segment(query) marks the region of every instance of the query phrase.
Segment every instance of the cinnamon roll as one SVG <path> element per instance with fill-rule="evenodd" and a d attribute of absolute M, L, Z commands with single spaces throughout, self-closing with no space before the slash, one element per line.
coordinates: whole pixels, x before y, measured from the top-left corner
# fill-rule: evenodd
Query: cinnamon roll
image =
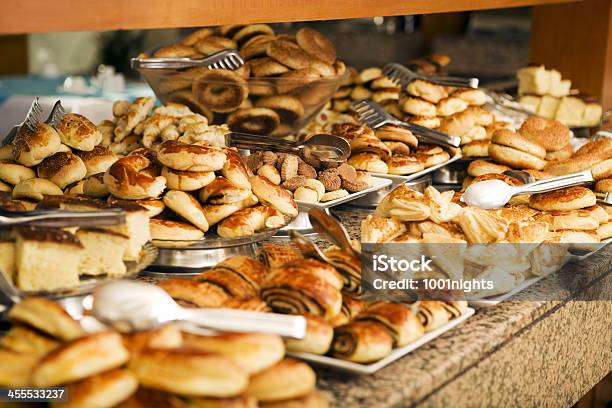
<path fill-rule="evenodd" d="M 392 352 L 393 340 L 391 336 L 384 327 L 377 323 L 365 321 L 361 321 L 342 326 L 336 327 L 331 349 L 331 353 L 334 357 L 359 363 L 370 363 L 382 359 Z"/>
<path fill-rule="evenodd" d="M 411 311 L 407 306 L 398 303 L 380 302 L 366 308 L 366 310 L 357 316 L 356 321 L 374 321 L 380 324 L 386 329 L 393 339 L 394 346 L 401 347 L 421 337 L 424 333 L 424 328 L 420 321 Z"/>

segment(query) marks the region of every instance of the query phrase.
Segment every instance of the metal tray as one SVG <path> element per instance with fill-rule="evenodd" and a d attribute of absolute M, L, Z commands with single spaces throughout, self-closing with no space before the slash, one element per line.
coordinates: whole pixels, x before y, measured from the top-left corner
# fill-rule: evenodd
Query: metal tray
<path fill-rule="evenodd" d="M 133 261 L 125 262 L 127 269 L 126 274 L 118 277 L 110 277 L 105 275 L 82 278 L 78 286 L 73 288 L 54 291 L 23 291 L 14 286 L 14 284 L 7 279 L 3 273 L 0 273 L 0 290 L 5 297 L 16 303 L 25 297 L 34 296 L 41 296 L 56 299 L 81 296 L 90 293 L 97 286 L 103 283 L 136 275 L 151 265 L 155 260 L 158 254 L 158 250 L 154 245 L 149 242 L 143 246 L 139 261 Z"/>
<path fill-rule="evenodd" d="M 421 180 L 424 176 L 429 175 L 437 170 L 441 169 L 450 164 L 462 158 L 461 150 L 458 150 L 457 153 L 446 162 L 433 166 L 416 173 L 408 175 L 397 175 L 378 173 L 370 173 L 374 177 L 387 179 L 392 181 L 392 185 L 385 191 L 380 190 L 364 196 L 357 200 L 352 201 L 350 205 L 363 208 L 375 208 L 387 193 L 391 191 L 398 186 L 407 182 Z M 435 175 L 433 181 L 435 184 Z"/>
<path fill-rule="evenodd" d="M 296 352 L 287 351 L 287 355 L 298 358 L 313 364 L 323 367 L 356 374 L 372 374 L 409 353 L 433 340 L 471 317 L 476 311 L 472 308 L 467 308 L 464 313 L 460 316 L 451 320 L 447 323 L 439 328 L 425 334 L 421 337 L 413 342 L 403 347 L 394 349 L 389 355 L 376 362 L 368 364 L 357 363 L 336 358 L 324 355 L 318 355 L 310 353 Z"/>

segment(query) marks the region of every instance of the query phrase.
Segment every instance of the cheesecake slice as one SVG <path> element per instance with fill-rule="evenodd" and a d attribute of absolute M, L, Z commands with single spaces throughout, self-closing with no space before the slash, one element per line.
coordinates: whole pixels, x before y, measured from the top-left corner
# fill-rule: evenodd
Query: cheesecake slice
<path fill-rule="evenodd" d="M 545 95 L 549 93 L 550 77 L 550 73 L 542 66 L 531 66 L 529 67 L 522 68 L 517 71 L 517 76 L 519 84 L 518 91 L 520 95 L 527 94 Z"/>
<path fill-rule="evenodd" d="M 533 113 L 537 113 L 538 109 L 539 106 L 541 102 L 541 98 L 540 96 L 530 95 L 524 95 L 520 98 L 519 102 L 524 108 Z"/>
<path fill-rule="evenodd" d="M 124 256 L 129 240 L 127 236 L 111 231 L 99 228 L 81 228 L 75 234 L 83 246 L 84 250 L 80 260 L 79 271 L 81 275 L 96 275 L 121 276 L 126 274 L 126 266 L 123 260 Z"/>
<path fill-rule="evenodd" d="M 554 118 L 560 101 L 560 99 L 549 95 L 543 95 L 537 111 L 537 115 L 550 119 Z"/>
<path fill-rule="evenodd" d="M 16 284 L 21 290 L 28 291 L 53 290 L 75 287 L 79 284 L 79 273 L 78 269 L 83 247 L 75 235 L 57 228 L 22 227 L 16 230 L 15 259 L 16 272 L 15 277 Z"/>
<path fill-rule="evenodd" d="M 557 108 L 557 111 L 555 115 L 555 119 L 569 126 L 581 126 L 583 114 L 585 110 L 585 102 L 577 97 L 572 97 L 568 96 L 562 98 Z"/>
<path fill-rule="evenodd" d="M 582 124 L 585 126 L 591 127 L 600 125 L 602 117 L 602 106 L 596 103 L 587 103 L 582 117 Z"/>

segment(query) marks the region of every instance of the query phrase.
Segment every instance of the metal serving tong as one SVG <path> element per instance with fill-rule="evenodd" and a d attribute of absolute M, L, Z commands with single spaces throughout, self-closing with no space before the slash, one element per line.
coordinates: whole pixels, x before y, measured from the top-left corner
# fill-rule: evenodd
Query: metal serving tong
<path fill-rule="evenodd" d="M 367 124 L 371 129 L 376 129 L 386 124 L 392 124 L 404 127 L 414 133 L 417 138 L 421 141 L 427 143 L 442 145 L 453 147 L 459 147 L 461 142 L 460 137 L 454 136 L 450 136 L 440 132 L 421 126 L 407 122 L 402 121 L 396 118 L 387 112 L 377 103 L 368 99 L 363 99 L 352 103 L 351 107 L 359 116 L 360 120 Z"/>
<path fill-rule="evenodd" d="M 308 161 L 310 157 L 322 162 L 337 163 L 346 161 L 350 155 L 351 151 L 349 142 L 344 139 L 337 136 L 325 134 L 317 134 L 306 140 L 297 142 L 281 139 L 277 137 L 233 132 L 225 135 L 225 142 L 226 146 L 242 149 L 255 150 L 267 150 L 276 152 L 293 154 L 301 156 Z"/>
<path fill-rule="evenodd" d="M 201 59 L 179 58 L 131 58 L 131 67 L 135 69 L 169 69 L 167 68 L 179 69 L 199 67 L 205 67 L 209 69 L 217 69 L 234 70 L 244 65 L 244 61 L 235 49 L 225 49 L 207 57 Z"/>
<path fill-rule="evenodd" d="M 6 137 L 2 140 L 0 144 L 4 146 L 11 143 L 21 128 L 25 125 L 30 131 L 35 131 L 38 124 L 41 120 L 41 116 L 43 112 L 37 96 L 32 103 L 29 109 L 23 122 L 20 124 L 14 126 Z"/>
<path fill-rule="evenodd" d="M 118 208 L 87 212 L 52 210 L 40 210 L 25 212 L 9 212 L 0 208 L 0 227 L 9 227 L 30 225 L 44 227 L 52 227 L 59 228 L 79 226 L 92 227 L 125 224 L 125 216 L 124 211 Z"/>
<path fill-rule="evenodd" d="M 434 83 L 439 85 L 466 88 L 478 88 L 479 80 L 478 78 L 466 78 L 446 76 L 430 76 L 419 74 L 400 64 L 396 63 L 387 63 L 383 69 L 384 74 L 395 82 L 404 87 L 414 80 L 419 79 Z"/>
<path fill-rule="evenodd" d="M 612 205 L 612 194 L 610 193 L 595 192 L 596 199 L 599 204 L 610 205 Z"/>

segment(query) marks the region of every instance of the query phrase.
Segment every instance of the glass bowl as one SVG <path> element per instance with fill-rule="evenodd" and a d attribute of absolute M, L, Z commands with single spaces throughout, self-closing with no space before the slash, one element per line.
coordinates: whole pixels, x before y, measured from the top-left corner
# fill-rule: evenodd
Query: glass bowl
<path fill-rule="evenodd" d="M 331 98 L 345 79 L 346 74 L 315 79 L 307 77 L 243 77 L 243 67 L 235 71 L 221 70 L 210 70 L 206 68 L 141 68 L 137 68 L 160 100 L 164 104 L 172 102 L 185 104 L 195 111 L 207 117 L 212 124 L 227 123 L 232 131 L 248 133 L 284 136 L 297 133 L 314 118 Z"/>

